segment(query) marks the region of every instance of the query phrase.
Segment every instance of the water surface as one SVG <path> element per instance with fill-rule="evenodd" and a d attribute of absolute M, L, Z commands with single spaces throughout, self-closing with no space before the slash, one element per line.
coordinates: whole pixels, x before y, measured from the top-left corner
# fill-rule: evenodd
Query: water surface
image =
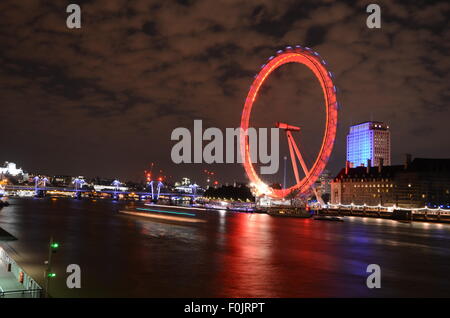
<path fill-rule="evenodd" d="M 109 200 L 30 199 L 10 199 L 11 205 L 0 210 L 0 226 L 19 239 L 15 241 L 1 243 L 16 261 L 42 285 L 48 242 L 51 235 L 62 245 L 53 258 L 54 270 L 58 276 L 52 281 L 50 293 L 56 297 L 367 297 L 450 296 L 450 225 L 414 222 L 409 224 L 395 221 L 366 218 L 346 217 L 345 222 L 335 222 L 275 217 L 263 214 L 251 214 L 227 212 L 187 211 L 198 215 L 205 223 L 180 223 L 118 214 L 119 209 L 141 207 L 142 203 L 113 202 Z M 82 271 L 82 289 L 71 289 L 66 288 L 66 268 L 70 264 L 79 264 Z M 382 270 L 381 289 L 371 290 L 366 287 L 367 264 L 379 264 Z"/>

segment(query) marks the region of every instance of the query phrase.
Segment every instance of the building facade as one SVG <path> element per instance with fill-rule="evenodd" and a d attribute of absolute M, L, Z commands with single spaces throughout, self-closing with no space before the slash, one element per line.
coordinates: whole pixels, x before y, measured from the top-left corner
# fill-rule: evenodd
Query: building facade
<path fill-rule="evenodd" d="M 57 175 L 55 176 L 54 176 L 50 179 L 53 186 L 66 186 L 71 185 L 74 179 L 72 176 L 62 175 Z"/>
<path fill-rule="evenodd" d="M 375 167 L 370 166 L 370 161 L 367 167 L 358 166 L 352 169 L 348 162 L 346 168 L 342 169 L 334 179 L 331 185 L 331 204 L 349 204 L 374 206 L 378 205 L 411 208 L 422 208 L 426 206 L 434 208 L 439 206 L 447 208 L 450 204 L 450 159 L 431 159 L 417 158 L 412 161 L 409 155 L 404 165 L 384 166 L 380 164 Z"/>
<path fill-rule="evenodd" d="M 316 189 L 321 196 L 324 201 L 324 202 L 328 202 L 330 200 L 331 190 L 331 183 L 333 179 L 332 175 L 331 174 L 328 170 L 324 170 L 320 176 L 318 178 L 315 184 Z"/>
<path fill-rule="evenodd" d="M 23 170 L 21 168 L 17 168 L 17 166 L 15 163 L 9 162 L 5 162 L 3 167 L 0 167 L 0 174 L 2 175 L 6 175 L 17 176 L 21 174 L 23 174 Z"/>
<path fill-rule="evenodd" d="M 351 163 L 352 167 L 357 167 L 366 164 L 369 158 L 374 165 L 378 165 L 382 160 L 384 165 L 389 166 L 391 163 L 390 135 L 389 126 L 381 122 L 368 121 L 350 127 L 349 133 L 347 136 L 347 161 Z"/>

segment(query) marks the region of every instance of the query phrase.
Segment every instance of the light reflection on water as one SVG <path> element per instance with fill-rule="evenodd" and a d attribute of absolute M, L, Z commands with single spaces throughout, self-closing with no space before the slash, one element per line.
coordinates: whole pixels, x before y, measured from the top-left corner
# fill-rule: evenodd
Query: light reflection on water
<path fill-rule="evenodd" d="M 43 262 L 46 258 L 46 245 L 51 234 L 62 244 L 54 259 L 55 270 L 60 274 L 52 284 L 53 295 L 65 297 L 254 297 L 359 297 L 450 296 L 450 285 L 445 278 L 450 270 L 450 225 L 418 222 L 406 223 L 382 219 L 346 217 L 344 222 L 332 222 L 268 216 L 264 214 L 235 213 L 223 211 L 207 212 L 198 210 L 197 217 L 204 219 L 205 223 L 186 224 L 118 214 L 117 210 L 126 208 L 124 203 L 101 200 L 93 202 L 87 200 L 11 199 L 11 205 L 0 210 L 0 226 L 20 239 L 4 244 L 23 267 L 38 280 L 42 280 Z M 82 290 L 65 289 L 65 267 L 74 262 L 82 267 Z M 370 290 L 365 286 L 367 264 L 380 264 L 382 271 L 382 289 Z M 137 207 L 138 203 L 130 204 L 129 208 Z"/>

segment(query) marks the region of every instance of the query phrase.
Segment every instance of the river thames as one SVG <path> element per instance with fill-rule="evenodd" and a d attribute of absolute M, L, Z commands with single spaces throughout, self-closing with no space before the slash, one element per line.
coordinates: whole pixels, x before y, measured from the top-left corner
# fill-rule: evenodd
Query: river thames
<path fill-rule="evenodd" d="M 118 214 L 119 210 L 142 207 L 144 203 L 116 202 L 108 200 L 82 200 L 41 198 L 9 199 L 10 205 L 0 210 L 0 227 L 17 237 L 17 241 L 0 243 L 22 268 L 43 286 L 44 262 L 47 258 L 49 239 L 51 235 L 61 246 L 53 256 L 53 270 L 58 276 L 51 281 L 50 294 L 54 297 L 433 297 L 450 297 L 450 225 L 416 222 L 409 223 L 371 218 L 345 217 L 345 222 L 336 222 L 276 217 L 263 214 L 253 214 L 219 211 L 189 211 L 205 222 L 199 223 L 184 223 Z M 368 289 L 366 285 L 366 269 L 369 264 L 378 264 L 381 268 L 381 289 Z M 66 288 L 66 266 L 77 263 L 81 268 L 81 289 Z"/>

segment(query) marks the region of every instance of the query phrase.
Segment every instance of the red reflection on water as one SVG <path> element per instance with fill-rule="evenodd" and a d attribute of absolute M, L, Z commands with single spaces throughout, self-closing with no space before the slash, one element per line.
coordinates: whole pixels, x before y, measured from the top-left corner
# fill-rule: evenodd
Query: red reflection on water
<path fill-rule="evenodd" d="M 227 218 L 226 230 L 228 234 L 224 243 L 224 251 L 218 256 L 222 266 L 217 276 L 217 294 L 223 297 L 287 297 L 310 296 L 327 296 L 331 291 L 327 279 L 327 272 L 332 266 L 333 257 L 328 256 L 329 245 L 324 244 L 325 240 L 314 240 L 317 235 L 314 231 L 314 221 L 308 219 L 276 218 L 266 215 L 251 215 L 239 214 L 235 216 Z"/>

